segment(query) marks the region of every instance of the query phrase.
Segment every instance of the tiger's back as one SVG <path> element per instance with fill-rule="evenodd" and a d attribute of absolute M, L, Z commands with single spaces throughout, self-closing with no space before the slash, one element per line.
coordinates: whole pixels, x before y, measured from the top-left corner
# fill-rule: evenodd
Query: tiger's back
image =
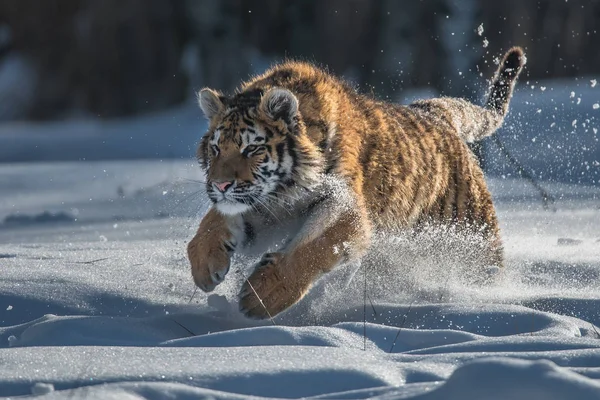
<path fill-rule="evenodd" d="M 430 222 L 456 223 L 463 221 L 478 229 L 484 225 L 491 235 L 497 235 L 498 229 L 493 204 L 480 167 L 445 109 L 432 109 L 426 100 L 406 107 L 378 101 L 359 93 L 347 84 L 311 64 L 299 62 L 287 62 L 276 67 L 242 86 L 242 91 L 259 89 L 265 91 L 273 87 L 285 87 L 298 97 L 301 115 L 311 139 L 322 150 L 326 160 L 326 172 L 347 178 L 368 209 L 370 218 L 377 228 L 407 228 L 417 223 Z M 480 111 L 471 104 L 461 99 L 441 98 L 434 101 L 448 101 L 453 108 L 469 108 L 468 112 Z M 476 119 L 482 116 L 472 115 Z"/>

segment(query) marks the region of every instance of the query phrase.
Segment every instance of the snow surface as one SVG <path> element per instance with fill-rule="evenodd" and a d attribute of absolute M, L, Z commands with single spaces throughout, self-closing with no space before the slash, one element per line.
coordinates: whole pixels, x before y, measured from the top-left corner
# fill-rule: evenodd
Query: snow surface
<path fill-rule="evenodd" d="M 70 119 L 63 121 L 42 122 L 22 121 L 7 122 L 0 125 L 0 162 L 94 160 L 145 159 L 194 157 L 197 142 L 206 130 L 207 124 L 195 101 L 168 110 L 136 117 L 106 120 L 89 118 Z"/>
<path fill-rule="evenodd" d="M 496 286 L 480 289 L 461 284 L 456 260 L 424 256 L 418 249 L 426 243 L 406 243 L 394 238 L 378 241 L 374 267 L 358 268 L 349 287 L 340 285 L 342 270 L 326 276 L 297 307 L 271 321 L 247 321 L 237 311 L 236 294 L 255 258 L 237 257 L 228 278 L 211 296 L 194 290 L 184 249 L 209 203 L 204 194 L 199 168 L 191 161 L 104 161 L 0 165 L 0 317 L 0 396 L 32 396 L 43 399 L 74 398 L 109 399 L 230 399 L 255 397 L 341 399 L 362 398 L 409 399 L 591 399 L 600 398 L 600 193 L 599 187 L 548 183 L 548 189 L 557 198 L 556 211 L 545 211 L 536 193 L 523 180 L 489 180 L 499 212 L 507 259 L 506 273 Z M 363 302 L 365 277 L 367 281 L 367 302 Z"/>

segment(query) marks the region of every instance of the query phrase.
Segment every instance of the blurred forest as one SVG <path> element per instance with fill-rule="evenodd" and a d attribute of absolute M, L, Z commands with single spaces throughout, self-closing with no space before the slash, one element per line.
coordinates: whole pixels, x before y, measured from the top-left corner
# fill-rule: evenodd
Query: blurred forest
<path fill-rule="evenodd" d="M 142 114 L 174 106 L 193 96 L 193 91 L 206 85 L 230 92 L 250 74 L 260 72 L 272 62 L 288 57 L 314 61 L 347 78 L 379 97 L 395 100 L 403 89 L 429 87 L 448 95 L 474 96 L 481 88 L 480 72 L 486 79 L 494 67 L 492 60 L 512 45 L 524 46 L 530 61 L 525 72 L 530 80 L 600 74 L 600 59 L 598 31 L 600 24 L 600 0 L 505 0 L 501 1 L 451 0 L 396 1 L 391 0 L 0 0 L 0 120 L 30 119 L 40 120 L 87 116 L 108 118 Z"/>

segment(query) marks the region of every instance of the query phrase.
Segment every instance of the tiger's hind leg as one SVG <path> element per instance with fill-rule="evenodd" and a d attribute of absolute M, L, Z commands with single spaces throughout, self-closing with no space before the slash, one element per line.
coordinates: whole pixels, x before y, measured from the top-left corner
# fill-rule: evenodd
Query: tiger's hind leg
<path fill-rule="evenodd" d="M 482 250 L 475 269 L 476 274 L 474 283 L 483 285 L 492 284 L 500 278 L 504 270 L 504 257 L 499 225 L 491 195 L 483 179 L 483 175 L 481 172 L 481 178 L 473 183 L 471 190 L 471 195 L 478 200 L 471 202 L 469 211 L 467 214 L 468 218 L 466 222 L 470 226 L 472 231 L 481 242 Z"/>
<path fill-rule="evenodd" d="M 446 246 L 454 260 L 458 259 L 464 274 L 464 281 L 468 284 L 486 284 L 493 283 L 502 273 L 504 265 L 503 249 L 500 234 L 499 225 L 491 194 L 487 188 L 481 169 L 475 163 L 465 163 L 460 174 L 454 176 L 445 194 L 441 196 L 423 219 L 426 223 L 451 228 L 442 230 L 444 237 L 442 247 Z"/>

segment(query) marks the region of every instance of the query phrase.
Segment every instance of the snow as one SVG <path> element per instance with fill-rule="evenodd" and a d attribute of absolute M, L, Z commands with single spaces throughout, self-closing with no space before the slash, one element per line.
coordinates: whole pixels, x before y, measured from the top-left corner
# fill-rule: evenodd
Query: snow
<path fill-rule="evenodd" d="M 597 185 L 600 181 L 600 144 L 597 132 L 600 122 L 596 105 L 600 97 L 600 93 L 595 85 L 589 85 L 587 79 L 573 79 L 551 80 L 530 85 L 531 82 L 523 81 L 516 88 L 505 123 L 497 134 L 511 154 L 539 179 L 590 185 Z M 515 172 L 493 143 L 489 143 L 485 148 L 487 173 L 492 176 L 515 176 Z"/>
<path fill-rule="evenodd" d="M 404 238 L 381 238 L 371 267 L 355 266 L 326 275 L 299 305 L 273 321 L 249 321 L 237 313 L 236 294 L 256 257 L 237 257 L 225 282 L 209 296 L 194 289 L 184 248 L 209 204 L 203 192 L 202 177 L 194 161 L 139 160 L 0 165 L 0 319 L 0 396 L 33 396 L 43 399 L 81 398 L 102 399 L 283 398 L 306 397 L 325 399 L 377 398 L 382 399 L 543 398 L 547 399 L 600 398 L 600 228 L 599 187 L 580 184 L 547 183 L 547 189 L 557 198 L 556 211 L 545 211 L 535 191 L 522 179 L 489 179 L 498 209 L 506 252 L 507 268 L 498 284 L 481 289 L 467 285 L 460 280 L 460 259 L 423 254 L 430 242 L 407 243 Z M 367 281 L 367 303 L 363 303 L 364 277 Z M 355 276 L 347 287 L 343 276 Z"/>
<path fill-rule="evenodd" d="M 124 159 L 189 158 L 195 154 L 195 144 L 206 130 L 206 122 L 194 101 L 181 106 L 161 112 L 133 118 L 107 120 L 85 118 L 62 121 L 44 122 L 17 121 L 0 124 L 0 161 L 5 162 L 40 161 L 52 161 Z"/>

